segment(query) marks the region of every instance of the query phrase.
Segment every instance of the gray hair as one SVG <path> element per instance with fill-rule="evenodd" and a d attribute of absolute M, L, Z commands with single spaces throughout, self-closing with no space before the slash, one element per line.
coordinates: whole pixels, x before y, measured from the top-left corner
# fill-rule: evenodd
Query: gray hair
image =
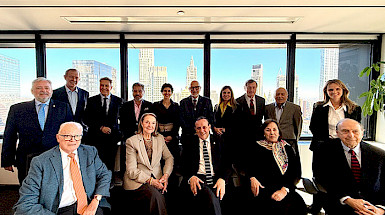
<path fill-rule="evenodd" d="M 52 82 L 44 77 L 39 77 L 37 78 L 36 79 L 32 81 L 32 86 L 31 90 L 33 90 L 35 84 L 42 81 L 47 81 L 50 85 L 52 89 Z"/>
<path fill-rule="evenodd" d="M 83 135 L 83 128 L 81 124 L 80 123 L 71 121 L 72 122 L 66 122 L 61 124 L 59 129 L 58 134 L 60 134 L 62 130 L 64 127 L 64 126 L 69 125 L 75 125 L 81 132 Z"/>

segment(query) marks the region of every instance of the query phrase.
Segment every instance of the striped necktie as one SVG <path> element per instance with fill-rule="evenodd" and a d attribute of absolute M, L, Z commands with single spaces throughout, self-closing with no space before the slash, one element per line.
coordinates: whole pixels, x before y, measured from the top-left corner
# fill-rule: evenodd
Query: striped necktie
<path fill-rule="evenodd" d="M 207 141 L 205 140 L 203 140 L 203 154 L 205 165 L 206 177 L 206 181 L 207 185 L 212 185 L 213 183 L 213 178 L 211 170 L 210 159 L 208 151 L 207 146 L 206 147 Z"/>
<path fill-rule="evenodd" d="M 67 156 L 71 158 L 70 165 L 70 170 L 71 176 L 73 183 L 74 188 L 76 197 L 77 199 L 77 213 L 79 214 L 83 214 L 83 213 L 87 207 L 87 197 L 84 186 L 83 187 L 82 177 L 76 161 L 75 159 L 75 155 L 76 154 L 72 153 Z"/>
<path fill-rule="evenodd" d="M 353 150 L 349 150 L 349 152 L 351 155 L 351 170 L 354 178 L 357 183 L 360 183 L 361 175 L 361 170 L 359 162 L 354 151 Z"/>
<path fill-rule="evenodd" d="M 38 105 L 40 106 L 40 108 L 38 114 L 38 120 L 42 131 L 43 129 L 44 131 L 45 119 L 45 108 L 46 104 L 42 103 Z"/>

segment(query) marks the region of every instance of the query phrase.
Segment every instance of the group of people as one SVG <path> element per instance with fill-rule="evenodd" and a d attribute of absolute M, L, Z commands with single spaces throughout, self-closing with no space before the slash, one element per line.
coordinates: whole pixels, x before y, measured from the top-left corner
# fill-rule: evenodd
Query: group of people
<path fill-rule="evenodd" d="M 200 95 L 201 86 L 198 81 L 192 81 L 189 88 L 191 95 L 177 103 L 171 100 L 173 86 L 167 82 L 160 88 L 164 98 L 160 101 L 152 103 L 143 99 L 145 89 L 143 84 L 135 83 L 132 87 L 133 100 L 125 102 L 120 98 L 111 94 L 112 80 L 106 77 L 100 79 L 100 94 L 90 97 L 87 91 L 77 87 L 80 76 L 76 69 L 68 69 L 65 74 L 66 85 L 53 91 L 51 82 L 44 78 L 38 78 L 31 83 L 34 100 L 13 105 L 10 109 L 5 129 L 1 160 L 1 164 L 6 170 L 13 171 L 13 166 L 17 167 L 19 180 L 21 184 L 19 201 L 15 205 L 16 214 L 108 214 L 111 179 L 122 177 L 127 204 L 133 205 L 131 212 L 142 214 L 229 214 L 233 213 L 248 214 L 306 214 L 308 210 L 302 198 L 296 191 L 296 186 L 301 177 L 301 168 L 298 145 L 302 127 L 302 115 L 300 106 L 288 101 L 288 92 L 283 87 L 276 90 L 274 103 L 266 105 L 264 99 L 256 94 L 257 82 L 251 79 L 245 82 L 245 94 L 235 100 L 231 86 L 224 86 L 221 91 L 219 103 L 213 108 L 210 98 Z M 362 109 L 348 98 L 349 91 L 340 80 L 329 80 L 324 87 L 324 101 L 315 104 L 310 126 L 313 136 L 311 147 L 313 154 L 313 175 L 328 191 L 315 195 L 311 211 L 314 215 L 323 206 L 328 213 L 345 214 L 349 212 L 363 214 L 383 214 L 384 196 L 384 177 L 381 173 L 385 153 L 361 141 L 363 133 L 360 123 Z M 339 155 L 348 149 L 353 149 L 356 154 L 345 152 L 346 158 Z M 123 174 L 114 171 L 118 161 Z M 120 140 L 120 160 L 116 159 Z"/>

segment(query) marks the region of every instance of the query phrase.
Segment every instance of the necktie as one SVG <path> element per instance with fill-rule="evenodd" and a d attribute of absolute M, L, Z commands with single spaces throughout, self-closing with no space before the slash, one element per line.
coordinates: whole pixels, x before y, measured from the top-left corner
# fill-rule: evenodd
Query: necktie
<path fill-rule="evenodd" d="M 106 116 L 107 114 L 107 98 L 104 98 L 103 107 L 103 109 Z"/>
<path fill-rule="evenodd" d="M 38 120 L 42 131 L 43 129 L 44 131 L 45 119 L 45 108 L 46 104 L 42 103 L 38 105 L 40 106 L 40 108 L 38 114 Z"/>
<path fill-rule="evenodd" d="M 206 181 L 207 185 L 212 185 L 213 183 L 213 178 L 210 165 L 210 160 L 208 151 L 207 146 L 206 147 L 207 141 L 205 140 L 203 140 L 203 154 L 205 165 L 206 177 Z"/>
<path fill-rule="evenodd" d="M 197 100 L 196 98 L 193 98 L 193 102 L 194 110 L 196 110 Z"/>
<path fill-rule="evenodd" d="M 251 98 L 250 101 L 250 109 L 251 115 L 255 115 L 254 106 L 253 98 Z"/>
<path fill-rule="evenodd" d="M 83 184 L 81 174 L 76 161 L 75 159 L 75 155 L 76 154 L 72 153 L 68 155 L 71 159 L 70 164 L 70 170 L 74 188 L 76 197 L 77 199 L 77 213 L 79 214 L 83 214 L 83 213 L 87 207 L 87 198 L 85 190 Z"/>
<path fill-rule="evenodd" d="M 351 153 L 351 169 L 353 176 L 357 183 L 360 183 L 361 175 L 361 171 L 359 162 L 354 151 L 352 150 L 350 150 L 349 153 Z"/>

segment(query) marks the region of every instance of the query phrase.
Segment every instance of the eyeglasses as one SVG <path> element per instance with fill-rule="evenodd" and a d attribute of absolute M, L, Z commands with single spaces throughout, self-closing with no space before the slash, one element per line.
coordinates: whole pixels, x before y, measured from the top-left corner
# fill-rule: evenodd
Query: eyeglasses
<path fill-rule="evenodd" d="M 72 138 L 76 141 L 78 141 L 82 139 L 82 135 L 64 135 L 58 134 L 63 137 L 64 137 L 64 140 L 67 141 L 71 141 L 72 139 Z"/>
<path fill-rule="evenodd" d="M 200 89 L 200 86 L 196 86 L 188 88 L 191 90 L 196 89 Z"/>

